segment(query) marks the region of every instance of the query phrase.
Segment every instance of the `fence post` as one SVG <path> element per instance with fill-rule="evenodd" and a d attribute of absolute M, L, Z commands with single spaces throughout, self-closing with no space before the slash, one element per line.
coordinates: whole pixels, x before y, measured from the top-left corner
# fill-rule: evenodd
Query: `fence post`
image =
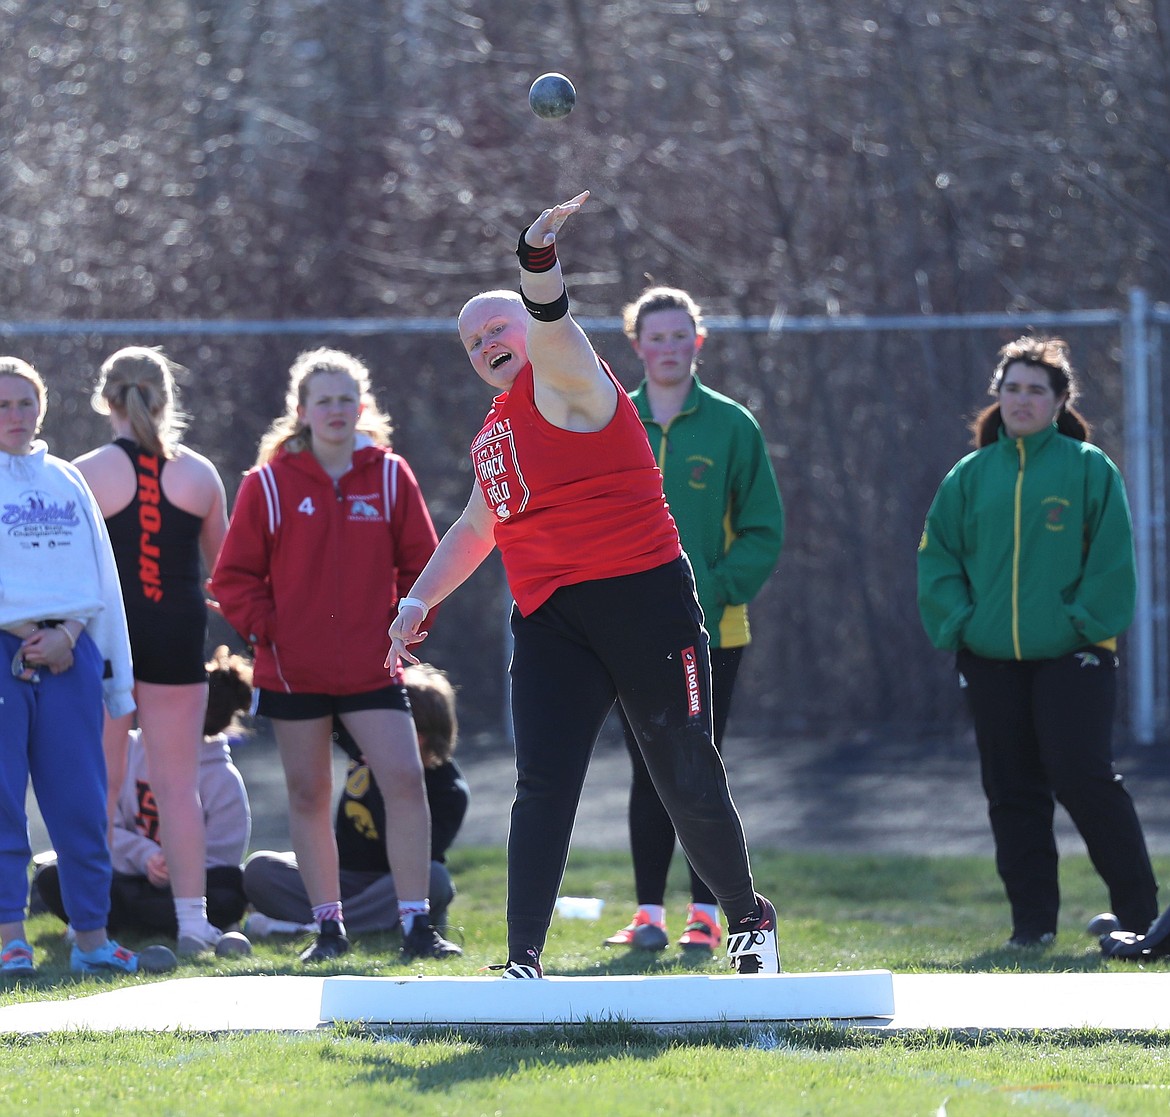
<path fill-rule="evenodd" d="M 1137 566 L 1137 595 L 1135 617 L 1129 638 L 1129 721 L 1132 738 L 1140 745 L 1152 745 L 1155 740 L 1155 682 L 1152 520 L 1150 425 L 1149 343 L 1148 332 L 1149 306 L 1146 291 L 1135 287 L 1129 293 L 1129 311 L 1122 328 L 1125 405 L 1125 455 Z"/>
<path fill-rule="evenodd" d="M 1154 714 L 1156 735 L 1164 737 L 1169 723 L 1167 666 L 1170 662 L 1170 632 L 1167 625 L 1170 572 L 1167 561 L 1166 474 L 1166 444 L 1163 372 L 1162 319 L 1159 315 L 1159 308 L 1156 303 L 1150 309 L 1147 330 L 1150 406 L 1151 509 L 1153 586 L 1154 676 L 1155 698 Z"/>

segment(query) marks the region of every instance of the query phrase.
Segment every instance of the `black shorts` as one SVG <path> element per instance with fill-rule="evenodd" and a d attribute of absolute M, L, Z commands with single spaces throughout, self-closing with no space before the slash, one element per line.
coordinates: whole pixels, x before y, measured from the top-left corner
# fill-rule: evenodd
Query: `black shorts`
<path fill-rule="evenodd" d="M 397 710 L 409 713 L 411 709 L 405 687 L 401 684 L 391 684 L 384 687 L 363 693 L 340 696 L 316 693 L 288 693 L 260 688 L 256 713 L 266 717 L 279 720 L 309 720 L 365 710 L 378 709 Z"/>
<path fill-rule="evenodd" d="M 133 662 L 133 673 L 136 680 L 157 685 L 187 685 L 207 682 L 205 647 L 207 624 L 206 608 L 201 600 L 192 607 L 165 611 L 160 609 L 127 612 L 127 622 Z"/>

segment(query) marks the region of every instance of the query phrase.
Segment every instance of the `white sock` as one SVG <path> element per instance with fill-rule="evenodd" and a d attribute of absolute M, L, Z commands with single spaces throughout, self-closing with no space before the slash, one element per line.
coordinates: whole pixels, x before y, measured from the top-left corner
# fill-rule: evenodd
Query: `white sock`
<path fill-rule="evenodd" d="M 691 906 L 696 913 L 700 913 L 706 916 L 718 926 L 720 919 L 718 905 L 693 903 Z"/>
<path fill-rule="evenodd" d="M 665 926 L 665 909 L 664 905 L 660 905 L 640 904 L 638 910 L 645 913 L 654 924 L 661 926 Z"/>
<path fill-rule="evenodd" d="M 398 906 L 401 923 L 404 934 L 409 934 L 413 928 L 416 920 L 422 919 L 424 924 L 429 923 L 429 916 L 430 908 L 429 899 L 410 901 L 400 900 Z"/>
<path fill-rule="evenodd" d="M 330 902 L 312 907 L 314 919 L 319 928 L 323 921 L 330 920 L 336 922 L 341 934 L 345 934 L 343 907 L 341 900 L 334 902 Z"/>
<path fill-rule="evenodd" d="M 206 908 L 206 897 L 197 897 L 185 898 L 175 897 L 174 904 L 179 937 L 193 937 L 205 942 L 218 937 L 218 930 L 209 923 Z"/>

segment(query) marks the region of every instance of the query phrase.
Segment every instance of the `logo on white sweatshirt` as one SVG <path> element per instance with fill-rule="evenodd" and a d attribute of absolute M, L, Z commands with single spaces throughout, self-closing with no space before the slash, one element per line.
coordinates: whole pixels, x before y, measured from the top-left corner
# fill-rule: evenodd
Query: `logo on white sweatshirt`
<path fill-rule="evenodd" d="M 0 523 L 9 529 L 9 534 L 13 536 L 36 539 L 41 537 L 57 535 L 80 524 L 76 503 L 71 500 L 60 503 L 49 494 L 40 490 L 29 490 L 21 494 L 17 503 L 4 503 L 0 518 Z"/>

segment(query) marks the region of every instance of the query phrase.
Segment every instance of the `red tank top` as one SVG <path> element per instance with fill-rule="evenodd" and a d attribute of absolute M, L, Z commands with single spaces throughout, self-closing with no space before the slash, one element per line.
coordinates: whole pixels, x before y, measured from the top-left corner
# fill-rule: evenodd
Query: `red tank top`
<path fill-rule="evenodd" d="M 496 397 L 482 429 L 471 445 L 472 463 L 481 492 L 496 516 L 495 534 L 511 592 L 522 614 L 529 615 L 560 586 L 642 572 L 665 563 L 681 555 L 679 536 L 663 495 L 662 479 L 634 405 L 607 366 L 601 363 L 618 391 L 618 410 L 605 428 L 595 432 L 571 432 L 552 425 L 536 410 L 531 364 L 520 371 L 509 392 Z"/>

